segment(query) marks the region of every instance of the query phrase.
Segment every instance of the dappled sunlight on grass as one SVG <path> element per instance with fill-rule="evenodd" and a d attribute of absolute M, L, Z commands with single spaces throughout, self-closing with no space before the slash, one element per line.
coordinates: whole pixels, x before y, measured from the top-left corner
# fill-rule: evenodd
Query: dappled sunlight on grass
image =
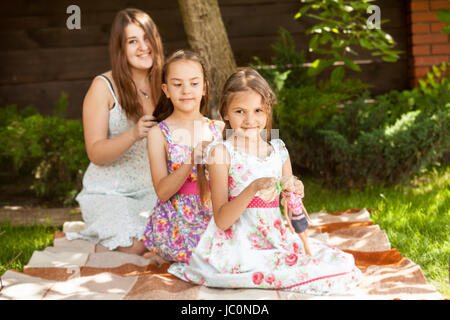
<path fill-rule="evenodd" d="M 392 248 L 397 248 L 403 256 L 420 265 L 427 279 L 444 295 L 449 299 L 450 293 L 448 280 L 449 276 L 448 272 L 450 252 L 450 165 L 425 171 L 414 177 L 409 181 L 392 187 L 374 186 L 367 186 L 362 190 L 334 190 L 323 187 L 314 179 L 304 178 L 305 192 L 304 203 L 309 212 L 328 211 L 339 211 L 354 208 L 361 208 L 374 209 L 371 213 L 371 219 L 383 229 L 388 235 Z"/>

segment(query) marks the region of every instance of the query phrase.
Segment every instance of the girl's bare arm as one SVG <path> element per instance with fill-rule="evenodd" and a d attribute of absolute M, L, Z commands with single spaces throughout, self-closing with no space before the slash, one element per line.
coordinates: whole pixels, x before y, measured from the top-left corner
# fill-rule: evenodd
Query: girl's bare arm
<path fill-rule="evenodd" d="M 173 172 L 169 175 L 167 168 L 167 159 L 166 154 L 165 139 L 159 127 L 155 125 L 149 132 L 147 140 L 149 160 L 152 179 L 156 194 L 160 200 L 164 202 L 167 201 L 179 190 L 186 180 L 193 167 L 193 161 L 188 161 L 189 163 L 182 164 Z"/>

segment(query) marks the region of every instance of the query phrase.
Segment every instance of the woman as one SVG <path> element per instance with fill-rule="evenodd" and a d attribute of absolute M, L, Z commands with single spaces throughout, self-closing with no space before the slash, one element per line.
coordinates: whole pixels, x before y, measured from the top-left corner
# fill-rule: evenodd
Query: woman
<path fill-rule="evenodd" d="M 135 9 L 124 9 L 117 14 L 112 24 L 109 49 L 112 69 L 94 79 L 85 97 L 83 108 L 83 122 L 87 154 L 91 162 L 83 178 L 83 189 L 77 197 L 86 226 L 80 233 L 67 233 L 67 239 L 85 239 L 99 244 L 109 249 L 128 253 L 141 254 L 145 253 L 145 247 L 137 240 L 141 238 L 146 226 L 146 218 L 157 201 L 150 174 L 146 140 L 149 129 L 156 124 L 152 115 L 161 92 L 161 73 L 164 60 L 162 43 L 157 28 L 152 20 L 145 12 Z"/>

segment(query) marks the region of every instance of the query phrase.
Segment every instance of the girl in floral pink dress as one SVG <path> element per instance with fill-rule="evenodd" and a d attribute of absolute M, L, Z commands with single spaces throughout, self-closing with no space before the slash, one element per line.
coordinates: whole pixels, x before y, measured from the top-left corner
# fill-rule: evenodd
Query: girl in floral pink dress
<path fill-rule="evenodd" d="M 208 112 L 207 104 L 208 100 L 208 80 L 203 61 L 194 53 L 181 50 L 174 53 L 166 62 L 163 69 L 163 81 L 162 88 L 164 93 L 155 110 L 154 115 L 159 124 L 150 130 L 148 141 L 149 157 L 153 183 L 158 199 L 157 203 L 147 221 L 147 225 L 142 240 L 149 252 L 143 256 L 149 257 L 156 254 L 168 261 L 188 261 L 192 251 L 196 247 L 201 235 L 206 228 L 212 215 L 211 209 L 205 192 L 199 192 L 197 168 L 194 159 L 194 154 L 204 146 L 210 141 L 220 137 L 219 133 L 223 127 L 223 123 L 214 121 L 204 117 L 201 111 Z M 205 176 L 201 174 L 200 179 L 206 180 Z"/>
<path fill-rule="evenodd" d="M 270 133 L 268 135 L 270 143 L 261 138 L 261 132 L 266 128 L 270 132 L 271 112 L 274 96 L 267 83 L 254 69 L 246 68 L 233 74 L 225 84 L 220 105 L 220 112 L 226 126 L 231 132 L 231 136 L 224 140 L 211 143 L 208 147 L 206 161 L 210 179 L 212 205 L 214 215 L 202 236 L 188 263 L 175 263 L 169 269 L 169 273 L 189 282 L 214 287 L 237 288 L 258 288 L 284 290 L 316 295 L 341 294 L 356 287 L 361 277 L 361 271 L 355 267 L 353 256 L 312 238 L 309 241 L 311 256 L 305 254 L 302 242 L 297 234 L 293 234 L 285 227 L 279 206 L 279 200 L 268 203 L 258 197 L 258 192 L 271 186 L 280 176 L 293 175 L 288 152 L 283 142 L 279 139 L 270 140 Z M 303 194 L 303 185 L 299 183 L 296 193 Z"/>

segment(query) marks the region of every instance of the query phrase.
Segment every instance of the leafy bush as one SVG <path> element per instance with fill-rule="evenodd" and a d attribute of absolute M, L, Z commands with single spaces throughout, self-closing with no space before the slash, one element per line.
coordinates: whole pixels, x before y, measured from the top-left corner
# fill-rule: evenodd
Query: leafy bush
<path fill-rule="evenodd" d="M 314 61 L 308 71 L 309 75 L 315 76 L 338 61 L 343 61 L 344 66 L 353 70 L 360 71 L 360 67 L 349 58 L 349 54 L 355 56 L 359 54 L 354 50 L 358 48 L 370 51 L 373 56 L 379 56 L 385 61 L 390 62 L 394 62 L 398 60 L 400 51 L 394 50 L 395 44 L 394 39 L 388 34 L 381 29 L 381 24 L 386 22 L 387 20 L 380 21 L 380 27 L 369 23 L 367 13 L 372 12 L 371 0 L 324 0 L 320 1 L 312 0 L 301 0 L 302 4 L 299 10 L 295 16 L 298 19 L 305 15 L 316 20 L 318 22 L 307 30 L 306 34 L 312 35 L 309 45 L 309 50 L 321 56 Z M 342 77 L 345 72 L 345 68 L 341 66 L 336 68 L 338 74 Z"/>
<path fill-rule="evenodd" d="M 330 80 L 318 80 L 313 77 L 308 76 L 308 68 L 304 64 L 304 52 L 296 50 L 294 41 L 291 35 L 287 30 L 280 28 L 278 40 L 272 47 L 274 54 L 271 59 L 272 65 L 265 65 L 258 57 L 254 57 L 257 64 L 253 65 L 271 85 L 278 97 L 278 107 L 274 108 L 274 121 L 277 125 L 279 122 L 302 129 L 312 128 L 329 120 L 336 111 L 337 105 L 354 98 L 366 91 L 369 85 L 363 83 L 359 80 L 343 80 L 342 77 L 337 77 L 335 71 L 331 75 Z"/>
<path fill-rule="evenodd" d="M 421 84 L 420 88 L 401 92 L 394 91 L 375 97 L 375 102 L 367 102 L 369 96 L 365 94 L 344 105 L 327 108 L 331 111 L 323 117 L 326 121 L 317 122 L 311 114 L 305 116 L 305 105 L 292 98 L 289 103 L 281 99 L 279 110 L 279 127 L 282 138 L 286 140 L 293 164 L 298 168 L 309 170 L 322 176 L 331 185 L 361 186 L 367 183 L 395 183 L 413 174 L 435 162 L 446 152 L 450 151 L 450 91 L 449 76 L 442 77 L 442 72 L 446 72 L 448 65 L 444 64 L 439 68 L 435 67 Z M 302 89 L 298 89 L 299 96 L 303 93 Z"/>
<path fill-rule="evenodd" d="M 298 51 L 296 50 L 295 43 L 290 33 L 281 26 L 278 32 L 279 36 L 275 44 L 271 46 L 275 55 L 271 59 L 272 65 L 268 65 L 263 62 L 257 57 L 254 58 L 256 64 L 251 64 L 252 67 L 257 68 L 259 72 L 271 85 L 274 90 L 278 92 L 284 87 L 300 87 L 306 85 L 310 85 L 314 84 L 314 79 L 308 76 L 307 73 L 308 68 L 303 65 L 305 61 L 304 52 Z"/>
<path fill-rule="evenodd" d="M 16 106 L 8 106 L 0 110 L 5 116 L 0 124 L 0 153 L 5 162 L 9 162 L 18 178 L 32 175 L 32 183 L 31 187 L 35 194 L 40 198 L 68 206 L 74 204 L 74 199 L 81 187 L 82 178 L 89 161 L 85 152 L 82 121 L 63 119 L 64 112 L 67 107 L 67 96 L 63 95 L 56 106 L 54 116 L 43 116 L 31 108 L 21 111 L 17 111 Z"/>

